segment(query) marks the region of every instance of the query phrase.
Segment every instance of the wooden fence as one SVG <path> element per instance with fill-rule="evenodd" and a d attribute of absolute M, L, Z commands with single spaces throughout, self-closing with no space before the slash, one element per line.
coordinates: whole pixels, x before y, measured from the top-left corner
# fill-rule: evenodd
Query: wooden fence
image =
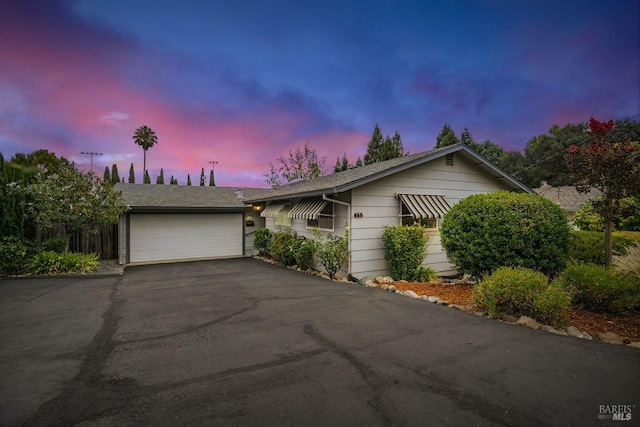
<path fill-rule="evenodd" d="M 91 253 L 97 254 L 102 259 L 117 259 L 118 255 L 118 224 L 114 224 L 104 226 L 96 233 L 77 233 L 72 236 L 69 250 L 73 252 L 81 252 L 86 254 Z M 36 240 L 40 243 L 45 240 L 52 238 L 64 237 L 64 229 L 61 227 L 55 227 L 54 229 L 44 232 L 36 232 Z"/>

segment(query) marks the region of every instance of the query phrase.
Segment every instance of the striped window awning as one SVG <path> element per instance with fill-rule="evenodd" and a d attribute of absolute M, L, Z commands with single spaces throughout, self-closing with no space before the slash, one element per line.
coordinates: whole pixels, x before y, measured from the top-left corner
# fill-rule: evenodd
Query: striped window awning
<path fill-rule="evenodd" d="M 299 203 L 294 206 L 289 213 L 290 218 L 313 220 L 317 219 L 318 214 L 324 209 L 328 202 L 320 197 L 315 197 L 313 198 L 306 198 L 302 199 Z"/>
<path fill-rule="evenodd" d="M 428 219 L 443 218 L 451 207 L 450 205 L 444 196 L 417 195 L 405 194 L 399 194 L 398 196 L 414 218 L 421 218 Z"/>
<path fill-rule="evenodd" d="M 263 210 L 260 214 L 261 217 L 275 218 L 278 214 L 283 208 L 286 204 L 285 202 L 273 202 Z"/>

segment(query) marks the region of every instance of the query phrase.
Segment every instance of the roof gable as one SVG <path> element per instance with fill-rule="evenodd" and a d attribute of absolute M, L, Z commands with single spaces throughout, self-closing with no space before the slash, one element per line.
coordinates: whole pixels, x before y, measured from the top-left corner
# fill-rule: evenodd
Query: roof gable
<path fill-rule="evenodd" d="M 469 158 L 476 160 L 476 166 L 484 167 L 497 179 L 505 179 L 514 190 L 533 193 L 533 191 L 505 172 L 465 144 L 457 144 L 446 147 L 409 155 L 348 170 L 318 177 L 313 179 L 296 182 L 271 189 L 256 198 L 248 198 L 247 202 L 265 201 L 286 198 L 314 196 L 323 194 L 344 192 L 368 183 L 416 166 L 426 163 L 453 153 L 460 152 Z"/>

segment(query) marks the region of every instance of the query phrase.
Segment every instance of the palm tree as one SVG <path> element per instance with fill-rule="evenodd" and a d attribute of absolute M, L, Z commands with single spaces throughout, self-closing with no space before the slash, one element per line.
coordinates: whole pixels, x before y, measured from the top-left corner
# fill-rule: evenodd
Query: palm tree
<path fill-rule="evenodd" d="M 152 129 L 145 125 L 144 125 L 135 130 L 133 137 L 135 143 L 143 148 L 144 152 L 144 156 L 143 171 L 146 171 L 146 154 L 147 150 L 157 144 L 157 137 L 155 133 Z"/>

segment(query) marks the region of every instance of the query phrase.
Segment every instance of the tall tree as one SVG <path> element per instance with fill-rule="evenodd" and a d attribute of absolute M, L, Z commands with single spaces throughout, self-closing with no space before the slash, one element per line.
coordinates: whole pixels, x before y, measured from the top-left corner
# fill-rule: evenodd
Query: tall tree
<path fill-rule="evenodd" d="M 185 185 L 189 186 L 193 186 L 192 185 L 191 179 L 189 174 L 188 173 L 187 180 L 187 184 Z"/>
<path fill-rule="evenodd" d="M 117 164 L 114 163 L 112 166 L 111 175 L 111 181 L 113 184 L 121 182 L 120 181 L 120 177 L 118 171 Z"/>
<path fill-rule="evenodd" d="M 354 166 L 357 168 L 357 167 L 361 167 L 364 166 L 364 163 L 361 157 L 359 156 L 357 159 L 357 160 Z"/>
<path fill-rule="evenodd" d="M 265 182 L 273 187 L 281 185 L 283 181 L 288 182 L 299 179 L 312 179 L 325 174 L 326 157 L 319 157 L 316 149 L 306 142 L 302 150 L 298 145 L 295 150 L 290 150 L 287 157 L 279 157 L 277 160 L 280 165 L 277 170 L 271 162 L 270 165 L 270 172 L 264 175 Z"/>
<path fill-rule="evenodd" d="M 618 135 L 618 139 L 614 139 L 614 121 L 600 122 L 592 118 L 589 122 L 589 143 L 581 146 L 571 145 L 565 159 L 575 181 L 576 189 L 580 192 L 589 192 L 592 187 L 602 191 L 602 198 L 591 202 L 593 206 L 601 215 L 605 224 L 605 266 L 611 265 L 612 257 L 612 234 L 613 224 L 620 211 L 620 201 L 625 198 L 637 195 L 640 191 L 640 143 L 631 141 L 629 136 Z"/>
<path fill-rule="evenodd" d="M 135 184 L 135 176 L 133 163 L 131 163 L 129 170 L 129 175 L 128 182 L 133 184 L 134 182 Z"/>
<path fill-rule="evenodd" d="M 96 232 L 101 225 L 117 222 L 118 216 L 126 210 L 119 191 L 115 190 L 111 184 L 97 178 L 93 172 L 85 173 L 79 171 L 72 165 L 61 165 L 55 173 L 47 176 L 43 173 L 39 174 L 36 182 L 27 186 L 26 191 L 32 202 L 29 207 L 30 212 L 36 223 L 45 229 L 49 229 L 57 225 L 63 226 L 67 240 L 66 250 L 68 250 L 70 240 L 74 232 L 85 231 Z"/>
<path fill-rule="evenodd" d="M 143 184 L 151 184 L 151 180 L 149 175 L 148 170 L 145 170 L 143 181 Z"/>
<path fill-rule="evenodd" d="M 10 162 L 27 168 L 30 167 L 36 167 L 42 170 L 47 174 L 54 173 L 58 167 L 64 164 L 68 166 L 69 162 L 65 157 L 58 157 L 53 153 L 45 149 L 41 149 L 27 155 L 21 153 L 17 153 L 11 158 Z"/>
<path fill-rule="evenodd" d="M 334 167 L 334 173 L 342 171 L 345 171 L 349 169 L 351 165 L 350 164 L 347 156 L 345 151 L 341 160 L 338 156 L 336 163 Z"/>
<path fill-rule="evenodd" d="M 214 172 L 213 167 L 210 171 L 209 182 L 209 186 L 214 186 L 215 188 L 215 183 Z"/>
<path fill-rule="evenodd" d="M 205 186 L 205 182 L 206 178 L 205 177 L 204 168 L 201 169 L 201 170 L 199 186 Z"/>
<path fill-rule="evenodd" d="M 405 155 L 401 138 L 397 130 L 393 137 L 386 136 L 380 148 L 379 154 L 378 161 L 384 161 L 404 156 Z"/>
<path fill-rule="evenodd" d="M 156 184 L 160 184 L 164 185 L 164 179 L 163 168 L 161 168 L 160 174 L 158 176 L 156 182 Z"/>
<path fill-rule="evenodd" d="M 460 136 L 460 142 L 464 144 L 470 146 L 474 146 L 475 142 L 468 128 L 466 126 Z"/>
<path fill-rule="evenodd" d="M 0 237 L 11 236 L 23 238 L 33 238 L 35 235 L 35 226 L 28 214 L 27 207 L 29 202 L 27 194 L 22 190 L 25 186 L 33 182 L 38 171 L 36 167 L 27 167 L 11 162 L 5 162 L 1 152 L 0 154 Z"/>
<path fill-rule="evenodd" d="M 378 124 L 375 124 L 373 132 L 371 138 L 367 145 L 367 151 L 364 157 L 364 164 L 366 165 L 378 162 L 380 159 L 383 140 L 382 134 Z"/>
<path fill-rule="evenodd" d="M 103 180 L 106 182 L 111 183 L 111 174 L 109 169 L 108 166 L 105 166 L 105 169 L 103 175 Z"/>
<path fill-rule="evenodd" d="M 445 123 L 441 132 L 436 139 L 437 142 L 435 148 L 440 148 L 460 143 L 460 141 L 455 134 L 451 127 L 446 123 Z"/>
<path fill-rule="evenodd" d="M 171 174 L 170 181 L 170 185 L 178 185 L 178 180 L 172 175 Z"/>
<path fill-rule="evenodd" d="M 149 127 L 144 125 L 135 130 L 133 137 L 135 143 L 143 148 L 144 154 L 143 167 L 143 171 L 147 172 L 146 163 L 146 154 L 147 150 L 157 144 L 157 134 Z"/>

